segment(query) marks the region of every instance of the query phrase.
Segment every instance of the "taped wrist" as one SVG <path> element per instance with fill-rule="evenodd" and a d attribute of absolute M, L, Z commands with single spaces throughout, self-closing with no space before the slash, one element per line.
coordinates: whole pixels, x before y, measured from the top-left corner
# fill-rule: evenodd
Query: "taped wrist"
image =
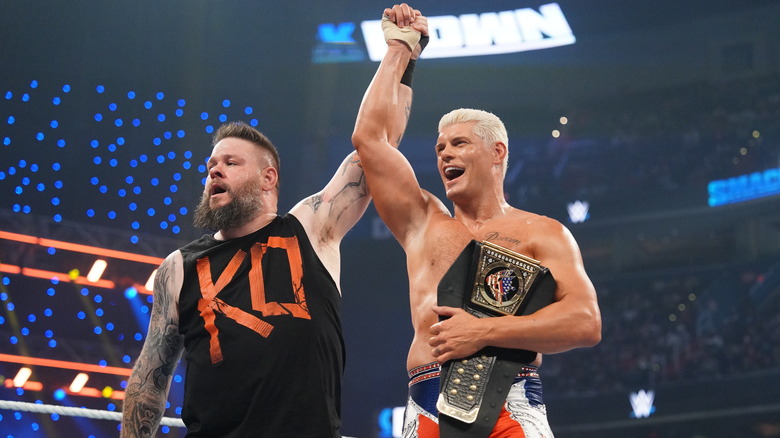
<path fill-rule="evenodd" d="M 413 78 L 416 60 L 409 60 L 409 62 L 399 83 L 412 87 Z"/>
<path fill-rule="evenodd" d="M 403 41 L 412 51 L 420 40 L 420 33 L 409 26 L 406 26 L 402 28 L 399 27 L 386 16 L 383 16 L 381 23 L 382 28 L 386 42 L 393 39 Z"/>

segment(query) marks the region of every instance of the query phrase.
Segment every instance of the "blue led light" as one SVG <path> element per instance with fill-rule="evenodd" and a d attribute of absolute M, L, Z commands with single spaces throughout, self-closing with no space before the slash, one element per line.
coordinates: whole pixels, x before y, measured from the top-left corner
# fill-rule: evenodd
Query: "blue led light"
<path fill-rule="evenodd" d="M 124 137 L 119 137 L 116 139 L 116 143 L 119 145 L 123 145 L 125 144 L 125 140 Z"/>
<path fill-rule="evenodd" d="M 246 115 L 251 115 L 253 113 L 253 109 L 251 106 L 247 106 L 244 111 Z"/>
<path fill-rule="evenodd" d="M 187 170 L 191 168 L 191 163 L 187 161 L 182 164 L 182 167 L 186 170 Z"/>
<path fill-rule="evenodd" d="M 22 96 L 21 100 L 25 102 L 29 101 L 30 97 L 29 94 L 25 93 Z"/>
<path fill-rule="evenodd" d="M 105 87 L 102 85 L 98 85 L 96 88 L 96 90 L 97 92 L 102 94 L 105 90 Z"/>
<path fill-rule="evenodd" d="M 93 330 L 95 334 L 101 334 L 102 332 L 102 328 L 98 326 L 96 326 Z"/>
<path fill-rule="evenodd" d="M 6 176 L 5 172 L 0 171 L 0 180 L 4 180 L 6 177 Z"/>
<path fill-rule="evenodd" d="M 49 347 L 54 348 L 58 345 L 57 344 L 56 340 L 52 339 L 51 341 L 50 339 L 48 343 Z"/>
<path fill-rule="evenodd" d="M 129 162 L 129 165 L 133 168 L 137 167 L 139 164 L 137 160 L 134 159 Z"/>
<path fill-rule="evenodd" d="M 137 289 L 134 287 L 128 287 L 124 292 L 124 294 L 127 299 L 131 299 L 136 297 L 138 293 Z"/>
<path fill-rule="evenodd" d="M 63 185 L 62 181 L 58 180 L 54 183 L 55 188 L 60 189 L 64 186 Z"/>
<path fill-rule="evenodd" d="M 155 177 L 154 177 L 150 180 L 150 184 L 155 187 L 159 185 L 159 179 Z M 159 157 L 158 160 L 159 162 Z"/>
<path fill-rule="evenodd" d="M 83 320 L 87 317 L 86 316 L 85 312 L 81 311 L 80 310 L 77 314 L 77 318 Z"/>
<path fill-rule="evenodd" d="M 36 189 L 40 192 L 44 191 L 45 189 L 45 185 L 43 183 L 39 183 L 36 185 Z"/>
<path fill-rule="evenodd" d="M 163 100 L 164 98 L 164 93 L 160 92 L 156 93 L 156 98 L 159 100 Z"/>
<path fill-rule="evenodd" d="M 157 158 L 157 162 L 161 164 L 164 163 L 165 160 L 165 156 L 161 155 L 160 154 Z"/>
<path fill-rule="evenodd" d="M 222 106 L 226 108 L 230 107 L 231 103 L 232 102 L 228 99 L 224 99 L 222 103 Z"/>
<path fill-rule="evenodd" d="M 92 185 L 96 185 L 99 184 L 99 180 L 98 177 L 92 177 L 90 180 L 90 181 Z"/>
<path fill-rule="evenodd" d="M 139 186 L 137 186 L 133 188 L 133 193 L 135 193 L 137 195 L 141 193 L 142 191 L 141 187 Z"/>
<path fill-rule="evenodd" d="M 114 121 L 115 126 L 120 127 L 123 125 L 123 120 L 121 118 L 119 118 Z"/>
<path fill-rule="evenodd" d="M 160 226 L 160 228 L 164 230 L 168 228 L 168 223 L 166 221 L 162 221 L 159 226 Z"/>
<path fill-rule="evenodd" d="M 71 86 L 69 84 L 65 84 L 64 86 L 63 84 L 62 90 L 63 92 L 68 93 L 71 91 Z"/>
<path fill-rule="evenodd" d="M 93 148 L 97 148 L 99 147 L 99 143 L 98 140 L 94 139 L 92 141 L 91 139 L 90 146 Z"/>
<path fill-rule="evenodd" d="M 33 314 L 29 314 L 27 318 L 29 322 L 34 323 L 36 320 L 36 316 Z"/>
<path fill-rule="evenodd" d="M 15 120 L 16 119 L 12 116 L 9 116 L 7 120 L 7 123 L 10 125 L 14 124 Z"/>
<path fill-rule="evenodd" d="M 46 308 L 43 313 L 44 313 L 45 316 L 49 317 L 53 315 L 53 313 L 52 309 L 48 308 Z"/>
<path fill-rule="evenodd" d="M 95 120 L 99 122 L 102 121 L 103 117 L 102 114 L 98 113 L 96 113 L 94 117 Z"/>
<path fill-rule="evenodd" d="M 21 206 L 18 204 L 14 204 L 12 208 L 13 211 L 15 212 L 19 212 L 21 210 Z"/>
<path fill-rule="evenodd" d="M 162 142 L 163 141 L 159 138 L 158 137 L 154 138 L 152 142 L 155 146 L 159 146 Z"/>
<path fill-rule="evenodd" d="M 155 209 L 153 208 L 149 208 L 147 211 L 148 216 L 150 216 L 150 217 L 155 215 Z"/>
<path fill-rule="evenodd" d="M 119 189 L 118 192 L 117 191 L 119 197 L 125 197 L 127 195 L 127 191 L 124 189 Z"/>
<path fill-rule="evenodd" d="M 137 341 L 141 341 L 143 339 L 143 335 L 141 333 L 137 333 L 134 335 L 134 339 Z"/>
<path fill-rule="evenodd" d="M 144 107 L 147 109 L 151 109 L 153 105 L 151 101 L 147 101 L 144 103 Z"/>
<path fill-rule="evenodd" d="M 173 229 L 171 229 L 174 234 L 179 234 L 181 229 L 180 228 L 178 225 L 176 225 L 171 228 Z"/>
<path fill-rule="evenodd" d="M 132 120 L 132 125 L 136 127 L 139 127 L 141 123 L 140 119 L 136 119 L 138 118 Z"/>
<path fill-rule="evenodd" d="M 58 121 L 54 120 L 53 119 L 50 123 L 51 128 L 53 128 L 54 129 L 58 127 Z"/>
<path fill-rule="evenodd" d="M 23 205 L 22 211 L 23 213 L 28 214 L 31 212 L 31 207 L 29 205 L 25 205 L 24 207 Z"/>
<path fill-rule="evenodd" d="M 113 331 L 115 327 L 113 323 L 109 322 L 106 325 L 106 330 L 111 331 Z"/>
<path fill-rule="evenodd" d="M 29 87 L 34 89 L 38 87 L 38 81 L 36 80 L 32 80 Z"/>
<path fill-rule="evenodd" d="M 173 184 L 169 187 L 170 192 L 174 193 L 177 192 L 178 188 L 177 185 Z"/>
<path fill-rule="evenodd" d="M 54 296 L 56 293 L 55 289 L 51 288 L 48 288 L 47 291 L 47 295 L 52 296 Z"/>
<path fill-rule="evenodd" d="M 90 217 L 94 217 L 95 215 L 95 211 L 92 209 L 88 209 L 86 212 L 86 216 Z"/>
<path fill-rule="evenodd" d="M 166 116 L 162 113 L 157 116 L 157 120 L 160 122 L 164 122 L 166 120 Z"/>
<path fill-rule="evenodd" d="M 40 132 L 36 134 L 36 139 L 39 141 L 41 141 L 45 139 L 45 135 L 41 132 Z"/>
<path fill-rule="evenodd" d="M 140 227 L 140 223 L 137 221 L 133 221 L 131 224 L 131 228 L 135 230 L 138 230 Z"/>
<path fill-rule="evenodd" d="M 177 105 L 180 107 L 182 107 L 186 106 L 186 102 L 185 99 L 180 99 L 177 101 Z"/>
<path fill-rule="evenodd" d="M 135 244 L 138 243 L 139 239 L 136 235 L 132 235 L 130 238 L 131 243 Z"/>
<path fill-rule="evenodd" d="M 112 143 L 107 146 L 107 149 L 111 152 L 115 152 L 117 148 L 115 144 Z"/>
<path fill-rule="evenodd" d="M 118 163 L 118 160 L 116 159 L 112 159 L 109 161 L 109 165 L 112 167 L 117 167 Z"/>
<path fill-rule="evenodd" d="M 93 297 L 94 302 L 99 303 L 103 302 L 102 301 L 102 296 L 98 294 Z"/>
<path fill-rule="evenodd" d="M 166 205 L 171 205 L 172 203 L 172 199 L 170 197 L 166 197 L 163 199 L 163 203 Z"/>
<path fill-rule="evenodd" d="M 66 393 L 63 389 L 59 388 L 60 389 L 55 390 L 53 396 L 56 400 L 60 401 L 64 399 L 66 395 Z"/>
<path fill-rule="evenodd" d="M 108 192 L 108 189 L 106 185 L 102 185 L 99 187 L 99 191 L 104 194 Z"/>
<path fill-rule="evenodd" d="M 116 111 L 117 107 L 118 106 L 114 103 L 110 103 L 108 106 L 109 110 L 113 112 L 114 111 Z"/>
<path fill-rule="evenodd" d="M 9 340 L 11 343 L 12 344 L 17 344 L 18 342 L 18 338 L 15 336 L 11 336 Z"/>
<path fill-rule="evenodd" d="M 18 195 L 22 194 L 23 192 L 23 188 L 21 186 L 17 186 L 15 189 L 15 193 Z"/>
<path fill-rule="evenodd" d="M 46 330 L 45 333 L 45 337 L 50 338 L 52 338 L 54 334 L 52 330 Z"/>
<path fill-rule="evenodd" d="M 176 155 L 175 151 L 169 151 L 167 154 L 168 159 L 173 159 L 177 156 Z"/>
<path fill-rule="evenodd" d="M 12 140 L 8 137 L 5 137 L 3 141 L 3 144 L 6 146 L 10 145 L 11 141 Z"/>
<path fill-rule="evenodd" d="M 51 199 L 51 203 L 56 206 L 60 204 L 60 199 L 58 197 L 54 197 Z"/>
<path fill-rule="evenodd" d="M 30 331 L 27 327 L 23 327 L 20 331 L 23 336 L 28 336 L 30 332 Z M 11 304 L 9 304 L 9 310 L 13 310 L 11 309 L 10 308 Z"/>
<path fill-rule="evenodd" d="M 182 109 L 178 109 L 175 111 L 175 115 L 178 117 L 182 117 L 184 115 L 184 111 Z"/>
<path fill-rule="evenodd" d="M 201 119 L 205 121 L 206 120 L 207 120 L 209 116 L 207 112 L 202 112 L 200 116 Z"/>
<path fill-rule="evenodd" d="M 163 136 L 166 140 L 170 140 L 172 137 L 172 133 L 169 131 L 165 131 L 167 132 L 164 132 Z"/>
<path fill-rule="evenodd" d="M 83 296 L 87 296 L 89 294 L 89 290 L 85 287 L 81 289 L 80 292 L 82 295 Z"/>
<path fill-rule="evenodd" d="M 221 114 L 219 117 L 220 122 L 224 122 L 223 123 L 227 121 L 227 115 L 225 114 Z"/>
<path fill-rule="evenodd" d="M 62 219 L 63 219 L 61 214 L 57 213 L 52 217 L 54 221 L 58 223 L 62 221 Z"/>
<path fill-rule="evenodd" d="M 213 126 L 209 125 L 208 124 L 205 128 L 206 133 L 210 134 L 213 133 L 214 129 Z"/>
<path fill-rule="evenodd" d="M 59 105 L 61 102 L 61 98 L 59 97 L 55 97 L 52 99 L 52 103 L 55 105 Z"/>
<path fill-rule="evenodd" d="M 250 125 L 253 127 L 257 127 L 259 123 L 258 120 L 253 118 L 253 119 L 250 120 Z"/>
<path fill-rule="evenodd" d="M 127 94 L 127 98 L 131 100 L 135 98 L 136 97 L 136 93 L 133 91 L 129 91 Z"/>
<path fill-rule="evenodd" d="M 7 91 L 5 96 L 6 100 L 11 100 L 13 96 L 13 93 L 11 91 Z"/>
<path fill-rule="evenodd" d="M 16 173 L 16 168 L 12 166 L 8 168 L 8 174 L 11 175 L 15 175 Z"/>
<path fill-rule="evenodd" d="M 126 363 L 130 363 L 132 359 L 129 355 L 124 355 L 122 359 L 123 362 Z"/>
<path fill-rule="evenodd" d="M 168 215 L 168 221 L 171 222 L 175 222 L 177 218 L 176 215 L 175 215 L 171 213 L 171 214 Z"/>
<path fill-rule="evenodd" d="M 145 154 L 143 154 L 139 156 L 139 160 L 141 163 L 145 163 L 148 159 L 148 156 Z"/>
<path fill-rule="evenodd" d="M 189 212 L 188 211 L 187 207 L 181 207 L 179 210 L 180 215 L 185 215 Z"/>
<path fill-rule="evenodd" d="M 117 216 L 116 212 L 112 210 L 107 213 L 108 218 L 114 220 Z"/>
<path fill-rule="evenodd" d="M 60 163 L 56 162 L 52 164 L 52 168 L 54 171 L 58 171 L 62 168 L 61 167 Z"/>
<path fill-rule="evenodd" d="M 135 211 L 137 208 L 137 204 L 133 202 L 131 202 L 128 206 L 129 210 L 131 211 Z"/>

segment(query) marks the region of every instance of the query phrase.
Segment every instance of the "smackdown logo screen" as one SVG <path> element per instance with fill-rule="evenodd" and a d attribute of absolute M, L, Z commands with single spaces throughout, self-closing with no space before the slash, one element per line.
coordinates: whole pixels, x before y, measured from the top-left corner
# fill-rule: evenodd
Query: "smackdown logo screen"
<path fill-rule="evenodd" d="M 560 6 L 556 3 L 548 3 L 535 8 L 524 8 L 502 11 L 465 14 L 459 16 L 445 15 L 428 17 L 430 41 L 421 58 L 450 58 L 511 53 L 550 48 L 574 44 L 576 39 Z M 359 22 L 326 23 L 318 26 L 317 41 L 312 53 L 312 63 L 330 63 L 370 61 L 380 61 L 387 49 L 379 19 Z"/>

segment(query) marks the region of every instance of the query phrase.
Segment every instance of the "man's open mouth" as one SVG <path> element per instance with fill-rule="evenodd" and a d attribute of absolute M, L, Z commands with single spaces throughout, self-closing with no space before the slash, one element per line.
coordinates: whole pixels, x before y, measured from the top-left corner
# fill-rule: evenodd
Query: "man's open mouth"
<path fill-rule="evenodd" d="M 452 166 L 448 166 L 444 168 L 444 175 L 447 180 L 452 180 L 462 175 L 465 171 L 465 169 L 458 167 Z"/>

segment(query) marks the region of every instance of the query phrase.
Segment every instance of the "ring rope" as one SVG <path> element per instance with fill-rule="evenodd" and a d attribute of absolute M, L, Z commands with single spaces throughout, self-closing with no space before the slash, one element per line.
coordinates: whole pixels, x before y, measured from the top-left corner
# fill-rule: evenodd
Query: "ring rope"
<path fill-rule="evenodd" d="M 66 416 L 72 416 L 106 420 L 121 421 L 122 413 L 118 412 L 100 410 L 84 408 L 60 406 L 23 402 L 0 400 L 0 410 L 10 410 L 49 414 L 56 414 Z M 160 425 L 176 427 L 185 427 L 184 423 L 180 418 L 164 417 L 160 420 Z"/>

